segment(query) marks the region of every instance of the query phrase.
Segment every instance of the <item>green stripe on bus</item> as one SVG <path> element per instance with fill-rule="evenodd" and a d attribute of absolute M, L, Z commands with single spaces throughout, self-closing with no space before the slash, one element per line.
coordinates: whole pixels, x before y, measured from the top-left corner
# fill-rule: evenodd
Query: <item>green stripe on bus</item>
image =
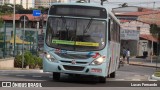
<path fill-rule="evenodd" d="M 94 46 L 98 47 L 99 45 L 99 43 L 89 42 L 80 42 L 76 41 L 78 42 L 73 41 L 61 40 L 52 40 L 52 43 L 57 44 L 62 44 L 69 45 L 73 45 L 86 46 Z"/>
<path fill-rule="evenodd" d="M 74 41 L 70 41 L 62 40 L 52 40 L 52 43 L 57 44 L 61 44 L 70 45 L 74 45 L 76 43 Z"/>

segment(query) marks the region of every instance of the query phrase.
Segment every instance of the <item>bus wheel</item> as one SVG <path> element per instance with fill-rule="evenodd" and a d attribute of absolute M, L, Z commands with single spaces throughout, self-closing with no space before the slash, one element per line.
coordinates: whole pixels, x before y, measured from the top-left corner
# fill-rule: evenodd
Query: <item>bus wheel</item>
<path fill-rule="evenodd" d="M 115 74 L 117 73 L 113 72 L 110 74 L 110 78 L 115 78 Z"/>
<path fill-rule="evenodd" d="M 102 83 L 106 83 L 106 77 L 99 77 L 99 82 Z"/>
<path fill-rule="evenodd" d="M 56 72 L 53 72 L 53 80 L 57 81 L 60 80 L 60 73 Z"/>

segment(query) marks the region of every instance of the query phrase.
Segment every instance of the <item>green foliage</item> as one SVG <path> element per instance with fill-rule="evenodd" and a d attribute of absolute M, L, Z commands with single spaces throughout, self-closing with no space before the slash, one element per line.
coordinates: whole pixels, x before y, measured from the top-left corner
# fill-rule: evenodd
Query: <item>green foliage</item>
<path fill-rule="evenodd" d="M 4 38 L 4 32 L 0 32 L 0 40 L 3 40 Z"/>
<path fill-rule="evenodd" d="M 35 33 L 35 31 L 26 31 L 25 33 L 25 37 L 26 37 L 25 41 L 32 42 L 34 42 L 34 37 L 33 36 Z"/>
<path fill-rule="evenodd" d="M 48 10 L 48 7 L 38 6 L 38 8 L 31 8 L 28 10 L 41 10 L 41 13 L 46 12 L 44 11 Z"/>
<path fill-rule="evenodd" d="M 19 68 L 22 67 L 22 55 L 18 55 L 15 57 L 14 66 Z"/>
<path fill-rule="evenodd" d="M 150 33 L 154 34 L 152 35 L 159 33 L 160 32 L 160 28 L 155 24 L 151 24 L 150 27 Z"/>
<path fill-rule="evenodd" d="M 159 71 L 157 71 L 153 74 L 157 77 L 160 77 L 160 69 Z"/>
<path fill-rule="evenodd" d="M 42 59 L 34 55 L 32 55 L 32 52 L 31 54 L 28 50 L 26 53 L 25 51 L 24 58 L 24 67 L 28 66 L 33 69 L 34 68 L 37 66 L 41 68 L 42 68 Z M 15 67 L 21 68 L 22 66 L 22 55 L 17 55 L 15 58 L 15 64 L 14 62 Z"/>
<path fill-rule="evenodd" d="M 0 19 L 0 29 L 3 25 L 3 21 L 1 17 Z M 1 13 L 0 15 L 1 16 Z"/>
<path fill-rule="evenodd" d="M 124 3 L 120 6 L 123 7 L 128 7 L 128 3 Z"/>
<path fill-rule="evenodd" d="M 12 14 L 13 13 L 13 9 L 14 5 L 12 4 L 3 4 L 5 5 L 0 5 L 0 13 L 5 15 L 6 14 Z M 24 9 L 22 5 L 16 4 L 15 6 L 15 10 L 18 11 L 19 10 L 23 10 Z"/>

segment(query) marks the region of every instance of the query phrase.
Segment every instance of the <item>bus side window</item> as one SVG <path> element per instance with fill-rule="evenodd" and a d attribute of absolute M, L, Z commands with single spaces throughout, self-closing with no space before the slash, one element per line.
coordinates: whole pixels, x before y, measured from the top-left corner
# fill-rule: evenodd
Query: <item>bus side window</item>
<path fill-rule="evenodd" d="M 111 41 L 111 35 L 110 37 L 111 32 L 110 31 L 110 27 L 111 23 L 110 25 L 110 20 L 109 18 L 108 25 L 108 40 Z"/>

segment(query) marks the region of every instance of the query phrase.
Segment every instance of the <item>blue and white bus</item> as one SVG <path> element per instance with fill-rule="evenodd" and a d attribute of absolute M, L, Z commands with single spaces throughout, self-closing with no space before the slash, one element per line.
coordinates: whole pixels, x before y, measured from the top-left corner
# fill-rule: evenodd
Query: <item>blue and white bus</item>
<path fill-rule="evenodd" d="M 59 80 L 61 75 L 61 73 L 71 74 L 90 75 L 96 76 L 98 77 L 100 82 L 105 82 L 107 76 L 114 77 L 119 64 L 120 52 L 120 25 L 118 21 L 114 15 L 105 7 L 100 5 L 93 5 L 89 3 L 82 3 L 68 4 L 56 3 L 58 4 L 53 4 L 50 8 L 48 14 L 47 25 L 44 44 L 45 55 L 43 59 L 43 68 L 44 72 L 53 72 L 53 80 Z"/>

